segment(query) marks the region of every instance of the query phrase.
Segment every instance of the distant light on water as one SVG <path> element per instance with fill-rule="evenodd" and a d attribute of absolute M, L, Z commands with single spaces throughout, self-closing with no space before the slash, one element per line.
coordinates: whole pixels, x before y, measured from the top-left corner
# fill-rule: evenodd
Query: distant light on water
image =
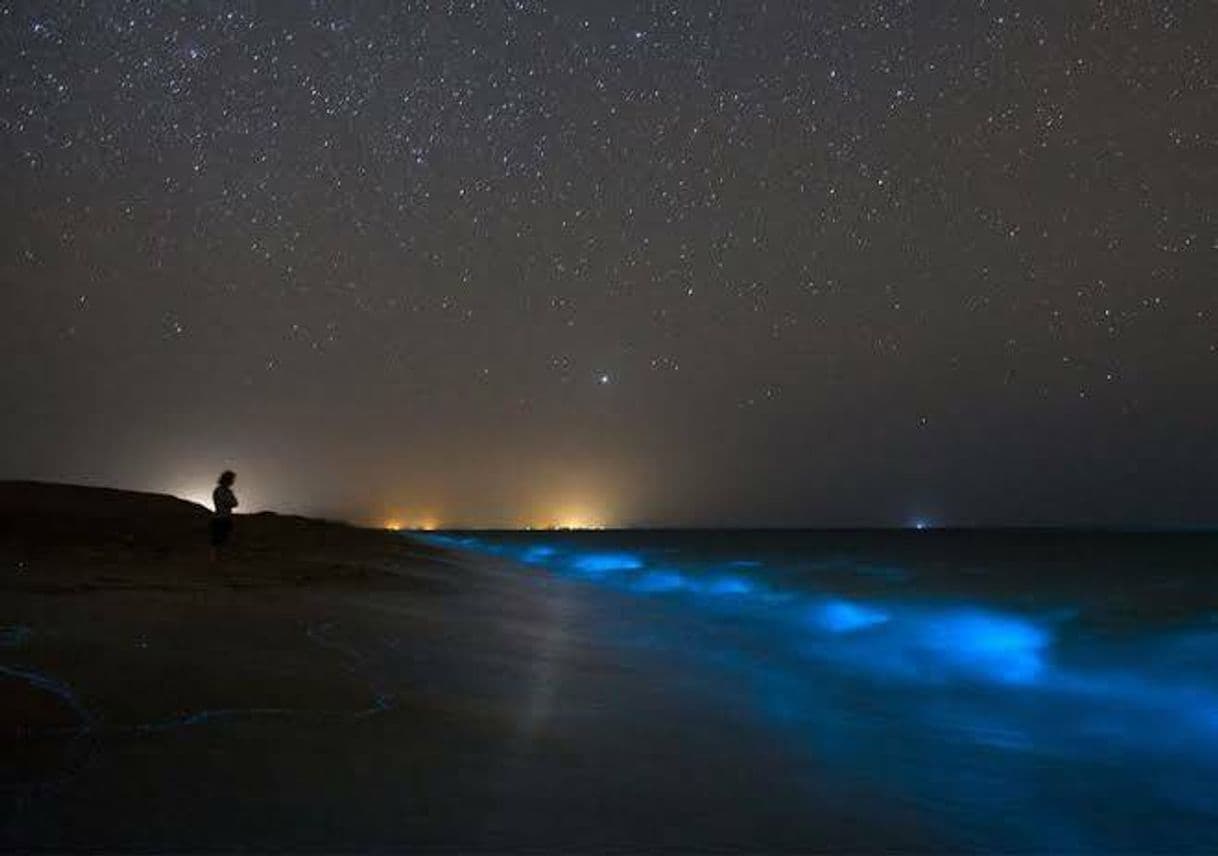
<path fill-rule="evenodd" d="M 395 532 L 408 531 L 433 531 L 439 528 L 438 519 L 432 516 L 412 517 L 408 515 L 396 515 L 383 519 L 378 526 L 387 531 Z"/>
<path fill-rule="evenodd" d="M 582 509 L 567 509 L 556 512 L 549 522 L 536 527 L 541 529 L 560 530 L 597 530 L 606 528 L 602 517 L 596 513 Z"/>

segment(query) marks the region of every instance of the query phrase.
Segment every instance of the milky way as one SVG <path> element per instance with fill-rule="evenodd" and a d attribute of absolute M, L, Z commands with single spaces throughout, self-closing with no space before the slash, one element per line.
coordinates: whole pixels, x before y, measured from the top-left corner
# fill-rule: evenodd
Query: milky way
<path fill-rule="evenodd" d="M 1218 518 L 1216 249 L 1218 12 L 1210 2 L 425 3 L 0 3 L 0 337 L 4 418 L 0 474 L 204 493 L 221 467 L 237 468 L 246 504 L 372 520 L 391 514 L 462 525 L 535 523 L 570 511 L 611 524 L 1199 523 Z"/>

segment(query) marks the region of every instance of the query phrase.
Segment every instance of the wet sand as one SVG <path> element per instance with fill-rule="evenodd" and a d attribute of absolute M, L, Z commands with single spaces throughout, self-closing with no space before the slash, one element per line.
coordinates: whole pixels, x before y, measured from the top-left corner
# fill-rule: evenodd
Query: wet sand
<path fill-rule="evenodd" d="M 682 644 L 704 631 L 663 610 L 521 568 L 451 553 L 387 533 L 266 514 L 240 518 L 231 557 L 218 567 L 207 562 L 205 512 L 170 498 L 11 484 L 1 485 L 0 686 L 9 702 L 0 715 L 0 844 L 7 849 L 210 850 L 605 850 L 743 851 L 926 848 L 935 840 L 908 807 L 881 804 L 865 783 L 823 774 L 773 732 L 758 727 L 725 673 L 706 669 Z"/>

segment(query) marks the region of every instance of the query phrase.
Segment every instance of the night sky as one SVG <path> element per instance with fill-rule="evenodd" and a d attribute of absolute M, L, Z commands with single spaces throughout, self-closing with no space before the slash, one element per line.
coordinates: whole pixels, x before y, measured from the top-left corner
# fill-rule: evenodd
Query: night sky
<path fill-rule="evenodd" d="M 243 505 L 416 525 L 623 525 L 1194 524 L 1218 520 L 1218 233 L 1218 8 L 1211 2 L 489 2 L 485 3 L 133 2 L 0 2 L 0 395 L 0 477 L 55 479 L 206 496 L 220 468 L 235 468 Z"/>

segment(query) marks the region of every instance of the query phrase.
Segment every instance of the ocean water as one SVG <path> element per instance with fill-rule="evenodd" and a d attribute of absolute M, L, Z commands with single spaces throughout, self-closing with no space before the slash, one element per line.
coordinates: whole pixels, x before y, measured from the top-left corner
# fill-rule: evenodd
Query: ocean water
<path fill-rule="evenodd" d="M 888 846 L 882 830 L 898 816 L 914 847 L 1059 852 L 1213 852 L 1218 850 L 1218 537 L 1206 534 L 1124 534 L 1049 532 L 449 532 L 426 536 L 432 543 L 499 557 L 531 575 L 611 598 L 615 609 L 651 615 L 648 624 L 622 623 L 622 645 L 662 663 L 677 651 L 683 665 L 665 692 L 679 695 L 703 672 L 717 695 L 693 717 L 712 720 L 728 709 L 747 718 L 749 738 L 810 780 L 808 794 L 847 790 L 861 824 L 875 823 L 875 846 Z M 791 815 L 824 811 L 788 790 L 780 800 Z M 740 794 L 741 803 L 772 798 L 769 794 Z M 865 830 L 852 843 L 869 844 Z"/>

